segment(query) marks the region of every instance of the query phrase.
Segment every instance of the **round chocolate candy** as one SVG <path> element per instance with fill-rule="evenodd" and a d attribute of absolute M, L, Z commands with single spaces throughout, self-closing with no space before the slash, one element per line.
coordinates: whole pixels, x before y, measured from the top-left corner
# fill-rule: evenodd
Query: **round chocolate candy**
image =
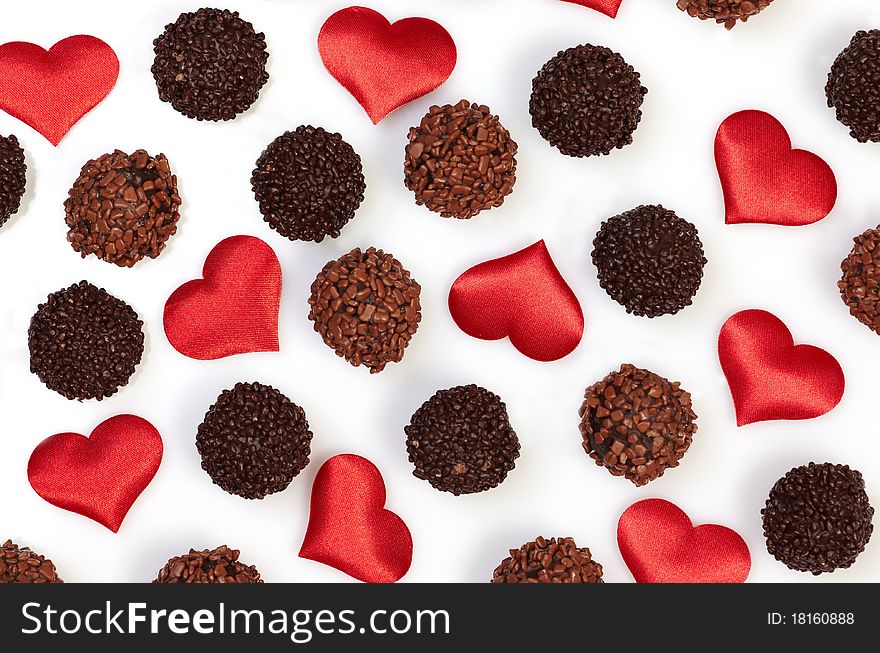
<path fill-rule="evenodd" d="M 600 584 L 604 583 L 602 566 L 594 561 L 588 548 L 578 548 L 573 538 L 547 538 L 539 537 L 534 541 L 527 543 L 518 549 L 510 549 L 510 555 L 494 571 L 491 583 L 585 583 Z"/>
<path fill-rule="evenodd" d="M 26 170 L 25 155 L 16 137 L 12 135 L 5 137 L 0 134 L 0 228 L 4 225 L 12 215 L 18 211 L 26 189 Z"/>
<path fill-rule="evenodd" d="M 8 539 L 0 548 L 0 585 L 5 584 L 59 584 L 63 582 L 58 576 L 53 562 L 41 555 L 37 554 L 26 547 L 20 547 Z"/>
<path fill-rule="evenodd" d="M 153 583 L 185 584 L 212 584 L 233 583 L 252 584 L 263 583 L 258 570 L 239 561 L 240 552 L 225 545 L 212 550 L 192 550 L 187 554 L 171 558 L 159 572 Z"/>
<path fill-rule="evenodd" d="M 727 30 L 731 29 L 740 21 L 745 22 L 751 17 L 762 11 L 770 5 L 773 0 L 677 0 L 677 7 L 691 16 L 704 20 L 713 20 L 719 24 L 723 24 Z"/>
<path fill-rule="evenodd" d="M 849 46 L 840 53 L 833 64 L 826 85 L 826 94 L 829 108 L 835 108 L 837 119 L 850 130 L 851 136 L 859 142 L 880 142 L 880 97 L 877 92 L 880 82 L 880 30 L 875 29 L 868 31 L 859 31 L 853 37 Z"/>
<path fill-rule="evenodd" d="M 863 233 L 855 238 L 853 248 L 848 256 L 841 262 L 842 277 L 838 283 L 841 296 L 853 316 L 880 335 L 880 226 Z"/>

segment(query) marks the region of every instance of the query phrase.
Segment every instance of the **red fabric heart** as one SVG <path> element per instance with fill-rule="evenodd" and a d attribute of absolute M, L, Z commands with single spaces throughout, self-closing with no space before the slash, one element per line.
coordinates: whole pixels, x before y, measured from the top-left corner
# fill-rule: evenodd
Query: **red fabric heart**
<path fill-rule="evenodd" d="M 119 61 L 112 48 L 100 39 L 85 34 L 62 39 L 48 51 L 37 45 L 25 42 L 12 42 L 0 45 L 0 108 L 35 129 L 56 146 L 73 126 L 107 96 L 115 85 L 119 71 Z"/>
<path fill-rule="evenodd" d="M 735 313 L 721 328 L 718 345 L 720 362 L 733 396 L 739 426 L 767 420 L 798 420 L 814 418 L 829 412 L 841 401 L 845 386 L 844 374 L 837 360 L 828 352 L 810 345 L 795 345 L 791 332 L 781 320 L 769 312 L 754 309 Z"/>
<path fill-rule="evenodd" d="M 386 490 L 382 475 L 373 463 L 362 457 L 351 454 L 336 455 L 323 464 L 316 476 L 312 489 L 310 519 L 299 556 L 331 566 L 361 581 L 371 583 L 393 583 L 403 577 L 411 567 L 413 547 L 410 531 L 399 516 L 385 508 Z"/>
<path fill-rule="evenodd" d="M 364 108 L 375 125 L 394 110 L 436 89 L 448 79 L 455 67 L 457 59 L 456 46 L 450 34 L 439 24 L 426 18 L 414 17 L 401 20 L 392 24 L 381 14 L 371 9 L 355 6 L 335 12 L 323 25 L 318 38 L 318 47 L 322 61 L 332 76 L 349 91 Z"/>
<path fill-rule="evenodd" d="M 826 217 L 835 206 L 837 195 L 837 183 L 833 172 L 826 162 L 813 153 L 792 148 L 791 140 L 783 125 L 771 115 L 762 111 L 748 110 L 733 114 L 722 123 L 717 133 L 715 143 L 715 158 L 723 190 L 727 224 L 762 223 L 790 226 L 808 225 Z"/>
<path fill-rule="evenodd" d="M 622 0 L 564 0 L 564 1 L 580 5 L 600 12 L 612 18 L 615 18 L 622 3 Z"/>
<path fill-rule="evenodd" d="M 734 531 L 724 526 L 709 524 L 694 527 L 686 513 L 670 502 L 659 499 L 646 499 L 631 505 L 620 518 L 618 525 L 618 547 L 625 562 L 637 583 L 744 583 L 748 577 L 751 565 L 750 552 L 744 540 Z"/>
<path fill-rule="evenodd" d="M 28 463 L 28 478 L 33 489 L 50 504 L 85 516 L 117 533 L 131 507 L 156 474 L 163 456 L 163 443 L 159 433 L 147 420 L 128 414 L 113 417 L 98 425 L 89 437 L 73 433 L 64 433 L 52 436 L 40 443 L 33 452 Z"/>
<path fill-rule="evenodd" d="M 164 329 L 169 341 L 176 350 L 188 357 L 201 360 L 213 360 L 241 353 L 279 351 L 278 316 L 282 281 L 280 264 L 272 248 L 262 240 L 251 236 L 234 236 L 221 241 L 209 254 L 203 267 L 203 279 L 189 281 L 174 291 L 166 303 L 164 314 Z"/>
<path fill-rule="evenodd" d="M 468 335 L 485 340 L 497 340 L 508 337 L 515 348 L 528 357 L 540 361 L 553 361 L 564 357 L 573 351 L 581 341 L 584 329 L 584 316 L 578 300 L 557 269 L 543 240 L 511 255 L 482 263 L 469 269 L 455 281 L 450 291 L 448 301 L 449 309 L 456 324 Z"/>

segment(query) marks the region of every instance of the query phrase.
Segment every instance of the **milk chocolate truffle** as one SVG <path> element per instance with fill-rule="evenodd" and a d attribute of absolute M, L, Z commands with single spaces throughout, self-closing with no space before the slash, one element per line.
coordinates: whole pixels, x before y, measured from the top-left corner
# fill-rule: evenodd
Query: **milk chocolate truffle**
<path fill-rule="evenodd" d="M 640 316 L 654 317 L 676 313 L 690 305 L 701 284 L 706 259 L 701 241 L 694 225 L 661 206 L 639 207 L 603 222 L 593 242 L 592 260 L 597 269 L 600 286 L 630 313 Z"/>
<path fill-rule="evenodd" d="M 58 576 L 53 562 L 41 555 L 37 554 L 26 547 L 20 547 L 8 539 L 0 548 L 0 585 L 5 584 L 59 584 L 64 583 Z"/>
<path fill-rule="evenodd" d="M 6 223 L 10 217 L 18 211 L 26 188 L 26 173 L 25 154 L 14 134 L 7 137 L 0 135 L 0 228 Z"/>
<path fill-rule="evenodd" d="M 880 335 L 880 226 L 862 233 L 854 239 L 854 246 L 850 253 L 841 263 L 842 277 L 838 283 L 841 296 L 853 316 Z"/>
<path fill-rule="evenodd" d="M 488 107 L 463 100 L 456 105 L 432 106 L 418 126 L 410 129 L 404 165 L 406 186 L 415 193 L 416 202 L 447 218 L 470 219 L 485 210 L 501 206 L 506 196 L 512 192 L 516 179 L 516 160 L 517 146 L 499 120 Z"/>
<path fill-rule="evenodd" d="M 248 499 L 261 499 L 270 494 L 284 490 L 309 462 L 312 435 L 303 409 L 273 387 L 257 383 L 238 383 L 230 390 L 223 391 L 208 411 L 197 431 L 196 445 L 202 460 L 202 467 L 216 484 L 229 493 Z"/>
<path fill-rule="evenodd" d="M 186 584 L 211 584 L 234 583 L 251 584 L 264 583 L 255 566 L 249 566 L 239 561 L 240 552 L 224 545 L 212 550 L 198 551 L 192 548 L 189 553 L 169 559 L 168 563 L 160 570 L 154 583 Z"/>
<path fill-rule="evenodd" d="M 852 137 L 862 143 L 870 141 L 880 143 L 880 95 L 876 92 L 880 84 L 880 30 L 876 29 L 868 31 L 858 31 L 853 37 L 849 46 L 839 54 L 832 66 L 826 86 L 826 94 L 829 107 L 836 110 L 837 119 L 849 129 Z"/>
<path fill-rule="evenodd" d="M 123 301 L 84 280 L 65 289 L 52 293 L 44 304 L 40 304 L 30 323 L 28 334 L 31 372 L 35 373 L 46 386 L 69 399 L 102 399 L 111 396 L 127 383 L 140 362 L 144 349 L 143 323 L 132 308 Z"/>
<path fill-rule="evenodd" d="M 212 121 L 231 120 L 251 107 L 268 78 L 266 67 L 268 56 L 264 34 L 256 32 L 252 24 L 242 19 L 236 11 L 202 8 L 195 12 L 181 14 L 175 23 L 167 25 L 163 34 L 154 40 L 155 59 L 151 71 L 157 84 L 160 100 L 170 103 L 176 110 L 189 118 Z"/>
<path fill-rule="evenodd" d="M 73 248 L 84 258 L 91 254 L 122 267 L 131 267 L 146 257 L 155 258 L 162 252 L 169 238 L 176 233 L 181 201 L 178 191 L 176 176 L 172 174 L 169 163 L 164 154 L 153 157 L 142 149 L 130 154 L 117 150 L 88 162 L 84 165 L 65 202 L 65 220 L 69 229 L 67 237 Z"/>
<path fill-rule="evenodd" d="M 637 486 L 642 486 L 663 475 L 667 468 L 675 468 L 690 446 L 697 427 L 690 394 L 681 389 L 679 382 L 672 382 L 650 371 L 624 363 L 618 372 L 613 372 L 586 390 L 584 402 L 580 410 L 580 427 L 584 449 L 595 461 L 597 465 L 606 467 L 612 475 L 625 477 Z"/>
<path fill-rule="evenodd" d="M 265 221 L 280 234 L 292 240 L 321 242 L 327 236 L 337 238 L 346 223 L 352 219 L 364 198 L 365 184 L 361 159 L 351 146 L 337 133 L 330 133 L 319 127 L 300 126 L 293 132 L 287 132 L 275 139 L 259 157 L 251 180 L 254 193 Z"/>
<path fill-rule="evenodd" d="M 603 566 L 593 561 L 589 548 L 578 548 L 573 538 L 556 538 L 546 539 L 539 536 L 536 540 L 523 545 L 520 549 L 510 549 L 510 555 L 494 571 L 491 583 L 583 583 L 602 584 Z"/>
<path fill-rule="evenodd" d="M 874 510 L 870 505 L 862 475 L 845 465 L 811 463 L 791 470 L 774 485 L 762 511 L 764 532 L 769 553 L 793 570 L 810 572 L 815 575 L 850 567 L 864 550 L 872 535 Z"/>
<path fill-rule="evenodd" d="M 586 44 L 577 46 L 561 52 L 547 62 L 534 79 L 530 107 L 533 125 L 546 140 L 564 154 L 575 157 L 606 155 L 616 148 L 621 148 L 631 143 L 642 114 L 640 108 L 647 90 L 640 82 L 640 74 L 617 53 L 605 47 Z"/>
<path fill-rule="evenodd" d="M 418 409 L 405 429 L 407 453 L 415 468 L 413 474 L 418 478 L 428 481 L 434 488 L 457 495 L 481 492 L 498 486 L 515 466 L 515 460 L 520 456 L 520 442 L 510 423 L 505 405 L 497 395 L 477 385 L 467 385 L 439 391 Z"/>
<path fill-rule="evenodd" d="M 769 6 L 773 0 L 677 0 L 677 7 L 691 16 L 704 20 L 712 20 L 730 30 L 740 21 L 745 22 L 752 16 L 757 14 Z"/>
<path fill-rule="evenodd" d="M 337 260 L 328 262 L 312 284 L 311 289 L 309 318 L 327 346 L 354 366 L 364 365 L 373 373 L 381 372 L 388 363 L 401 361 L 405 350 L 417 330 L 421 319 L 420 286 L 392 255 L 372 247 L 363 252 L 358 247 Z"/>

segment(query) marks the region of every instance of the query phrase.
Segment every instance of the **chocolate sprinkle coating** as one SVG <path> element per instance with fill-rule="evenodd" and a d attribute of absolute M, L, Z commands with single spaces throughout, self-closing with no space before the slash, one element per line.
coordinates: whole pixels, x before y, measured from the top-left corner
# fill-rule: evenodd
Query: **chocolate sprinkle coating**
<path fill-rule="evenodd" d="M 293 480 L 308 464 L 312 437 L 304 410 L 275 388 L 257 383 L 237 383 L 232 390 L 224 390 L 210 408 L 197 430 L 196 445 L 202 460 L 202 467 L 216 484 L 229 493 L 248 499 L 261 499 L 268 495 L 285 490 Z"/>
<path fill-rule="evenodd" d="M 212 550 L 198 551 L 192 548 L 189 553 L 169 559 L 168 563 L 161 569 L 153 583 L 186 584 L 214 584 L 231 583 L 256 584 L 264 582 L 256 568 L 239 562 L 240 552 L 224 545 Z"/>
<path fill-rule="evenodd" d="M 838 284 L 841 296 L 853 316 L 880 335 L 880 226 L 863 233 L 855 238 L 853 248 L 848 256 L 841 263 L 842 277 Z"/>
<path fill-rule="evenodd" d="M 775 483 L 761 512 L 768 552 L 791 569 L 810 572 L 814 575 L 850 567 L 864 550 L 872 535 L 874 510 L 870 505 L 862 475 L 845 465 L 812 463 L 793 469 Z"/>
<path fill-rule="evenodd" d="M 363 252 L 358 247 L 337 260 L 328 262 L 311 285 L 309 320 L 314 321 L 314 330 L 320 334 L 325 344 L 354 366 L 364 365 L 373 373 L 381 372 L 388 363 L 401 361 L 406 348 L 417 330 L 421 319 L 420 286 L 392 255 L 372 247 Z"/>
<path fill-rule="evenodd" d="M 141 360 L 144 349 L 143 323 L 128 304 L 86 281 L 81 282 L 49 295 L 46 303 L 40 305 L 31 320 L 28 332 L 31 371 L 49 388 L 72 400 L 101 399 L 111 396 L 127 383 Z"/>
<path fill-rule="evenodd" d="M 5 137 L 0 134 L 0 228 L 4 225 L 12 215 L 18 211 L 26 189 L 26 171 L 25 154 L 16 137 L 12 135 Z"/>
<path fill-rule="evenodd" d="M 60 584 L 64 582 L 58 577 L 53 561 L 35 553 L 26 547 L 20 547 L 8 539 L 0 548 L 0 585 L 7 584 Z"/>
<path fill-rule="evenodd" d="M 153 157 L 142 149 L 130 154 L 117 150 L 88 162 L 84 165 L 65 202 L 65 221 L 69 229 L 67 237 L 73 248 L 84 258 L 91 254 L 122 267 L 131 267 L 146 257 L 155 258 L 162 252 L 169 238 L 176 233 L 181 199 L 178 193 L 177 181 L 164 154 Z"/>
<path fill-rule="evenodd" d="M 672 382 L 650 371 L 624 363 L 619 371 L 610 373 L 601 381 L 587 388 L 584 402 L 579 412 L 583 448 L 595 461 L 597 465 L 606 467 L 612 475 L 625 477 L 637 486 L 642 486 L 663 475 L 666 469 L 676 467 L 690 446 L 697 427 L 690 394 L 681 389 L 679 382 Z"/>
<path fill-rule="evenodd" d="M 868 31 L 858 31 L 853 37 L 850 44 L 840 53 L 831 67 L 826 86 L 826 94 L 829 107 L 836 110 L 837 119 L 849 129 L 852 137 L 862 143 L 869 142 L 880 142 L 880 95 L 876 92 L 880 84 L 880 30 L 876 29 Z"/>
<path fill-rule="evenodd" d="M 518 146 L 488 107 L 463 100 L 456 105 L 432 106 L 418 126 L 410 129 L 404 168 L 406 186 L 415 193 L 417 203 L 447 218 L 470 219 L 485 210 L 501 206 L 506 196 L 512 192 L 516 179 L 516 155 Z"/>
<path fill-rule="evenodd" d="M 704 20 L 712 20 L 730 30 L 740 21 L 745 22 L 751 17 L 762 11 L 770 5 L 773 0 L 677 0 L 677 7 L 691 16 Z"/>
<path fill-rule="evenodd" d="M 612 150 L 631 144 L 642 114 L 640 108 L 647 90 L 641 83 L 639 73 L 619 55 L 606 47 L 585 44 L 560 52 L 546 63 L 534 79 L 530 105 L 532 124 L 548 142 L 566 155 L 580 157 L 609 154 Z"/>
<path fill-rule="evenodd" d="M 439 391 L 418 409 L 405 429 L 407 450 L 410 462 L 414 464 L 414 476 L 427 481 L 436 489 L 457 495 L 481 492 L 498 486 L 515 466 L 515 460 L 520 456 L 520 442 L 510 423 L 505 405 L 497 395 L 477 385 L 467 385 Z"/>
<path fill-rule="evenodd" d="M 195 12 L 182 13 L 174 23 L 167 25 L 163 34 L 154 40 L 155 59 L 151 69 L 162 101 L 171 103 L 175 110 L 192 119 L 213 121 L 230 120 L 251 107 L 268 79 L 266 68 L 268 57 L 264 33 L 256 33 L 252 24 L 242 19 L 236 11 L 202 8 Z"/>
<path fill-rule="evenodd" d="M 592 260 L 598 271 L 599 283 L 612 299 L 624 306 L 628 313 L 651 318 L 677 312 L 690 305 L 701 284 L 706 259 L 701 241 L 694 225 L 659 205 L 649 205 L 636 208 L 603 222 L 593 242 Z"/>
<path fill-rule="evenodd" d="M 506 558 L 495 570 L 491 582 L 496 584 L 505 583 L 584 583 L 600 584 L 604 583 L 602 566 L 594 561 L 588 548 L 578 548 L 573 538 L 555 538 L 547 539 L 539 537 L 534 541 L 525 544 L 519 549 L 509 549 L 510 557 Z"/>
<path fill-rule="evenodd" d="M 300 126 L 293 132 L 287 132 L 275 139 L 259 157 L 250 182 L 265 221 L 280 234 L 290 239 L 320 242 L 327 236 L 338 237 L 342 228 L 351 220 L 364 199 L 365 183 L 361 159 L 351 146 L 337 133 L 330 133 L 319 127 Z"/>

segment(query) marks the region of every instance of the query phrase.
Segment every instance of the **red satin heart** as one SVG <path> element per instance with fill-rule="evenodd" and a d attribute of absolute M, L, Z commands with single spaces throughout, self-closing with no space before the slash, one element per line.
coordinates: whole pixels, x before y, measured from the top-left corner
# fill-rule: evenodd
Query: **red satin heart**
<path fill-rule="evenodd" d="M 98 425 L 89 437 L 73 433 L 64 433 L 52 436 L 40 443 L 33 452 L 28 463 L 28 478 L 33 489 L 44 499 L 53 505 L 85 516 L 117 533 L 131 507 L 156 474 L 163 456 L 163 443 L 159 433 L 147 420 L 128 414 L 113 417 Z"/>
<path fill-rule="evenodd" d="M 280 264 L 272 248 L 260 239 L 250 236 L 234 236 L 221 241 L 209 254 L 203 267 L 203 279 L 190 281 L 175 290 L 166 303 L 164 315 L 165 332 L 171 345 L 183 355 L 200 360 L 212 360 L 243 353 L 279 351 L 278 316 L 282 281 Z"/>
<path fill-rule="evenodd" d="M 312 489 L 310 519 L 299 556 L 331 566 L 361 581 L 371 583 L 393 583 L 403 577 L 411 567 L 413 546 L 410 530 L 399 516 L 385 508 L 386 490 L 382 475 L 373 463 L 362 457 L 351 454 L 336 455 L 323 464 L 316 476 Z"/>
<path fill-rule="evenodd" d="M 615 18 L 622 3 L 622 0 L 562 0 L 564 1 L 580 5 L 600 12 L 612 18 Z"/>
<path fill-rule="evenodd" d="M 557 269 L 543 240 L 511 255 L 479 264 L 463 273 L 454 283 L 450 291 L 448 301 L 449 309 L 456 324 L 468 335 L 485 340 L 497 340 L 508 337 L 515 348 L 528 357 L 540 361 L 553 361 L 564 357 L 573 351 L 581 341 L 584 329 L 584 315 L 576 297 Z"/>
<path fill-rule="evenodd" d="M 791 332 L 779 318 L 764 310 L 747 310 L 734 314 L 721 328 L 718 345 L 720 362 L 733 396 L 739 426 L 767 420 L 798 420 L 815 418 L 832 410 L 841 401 L 845 386 L 844 374 L 837 360 L 828 352 L 810 345 L 795 345 Z"/>
<path fill-rule="evenodd" d="M 25 42 L 12 42 L 0 45 L 0 108 L 35 129 L 56 146 L 73 126 L 107 96 L 115 85 L 119 71 L 119 61 L 112 48 L 100 39 L 85 34 L 62 39 L 48 51 L 37 45 Z"/>
<path fill-rule="evenodd" d="M 618 547 L 625 562 L 637 583 L 743 583 L 748 577 L 751 565 L 750 552 L 744 540 L 734 531 L 724 526 L 709 524 L 694 527 L 687 514 L 670 502 L 659 499 L 646 499 L 631 505 L 620 518 L 618 525 Z"/>
<path fill-rule="evenodd" d="M 748 110 L 732 114 L 720 126 L 715 139 L 715 158 L 723 190 L 727 224 L 762 223 L 790 226 L 800 226 L 814 223 L 826 217 L 835 206 L 837 195 L 837 183 L 833 172 L 826 162 L 813 153 L 792 148 L 791 139 L 782 124 L 771 115 L 762 111 Z"/>
<path fill-rule="evenodd" d="M 417 17 L 403 19 L 392 24 L 381 14 L 371 9 L 355 6 L 337 11 L 323 25 L 318 38 L 318 47 L 322 61 L 332 76 L 349 91 L 364 108 L 375 125 L 394 110 L 436 89 L 448 79 L 457 64 L 457 50 L 452 37 L 441 25 L 429 19 Z"/>

